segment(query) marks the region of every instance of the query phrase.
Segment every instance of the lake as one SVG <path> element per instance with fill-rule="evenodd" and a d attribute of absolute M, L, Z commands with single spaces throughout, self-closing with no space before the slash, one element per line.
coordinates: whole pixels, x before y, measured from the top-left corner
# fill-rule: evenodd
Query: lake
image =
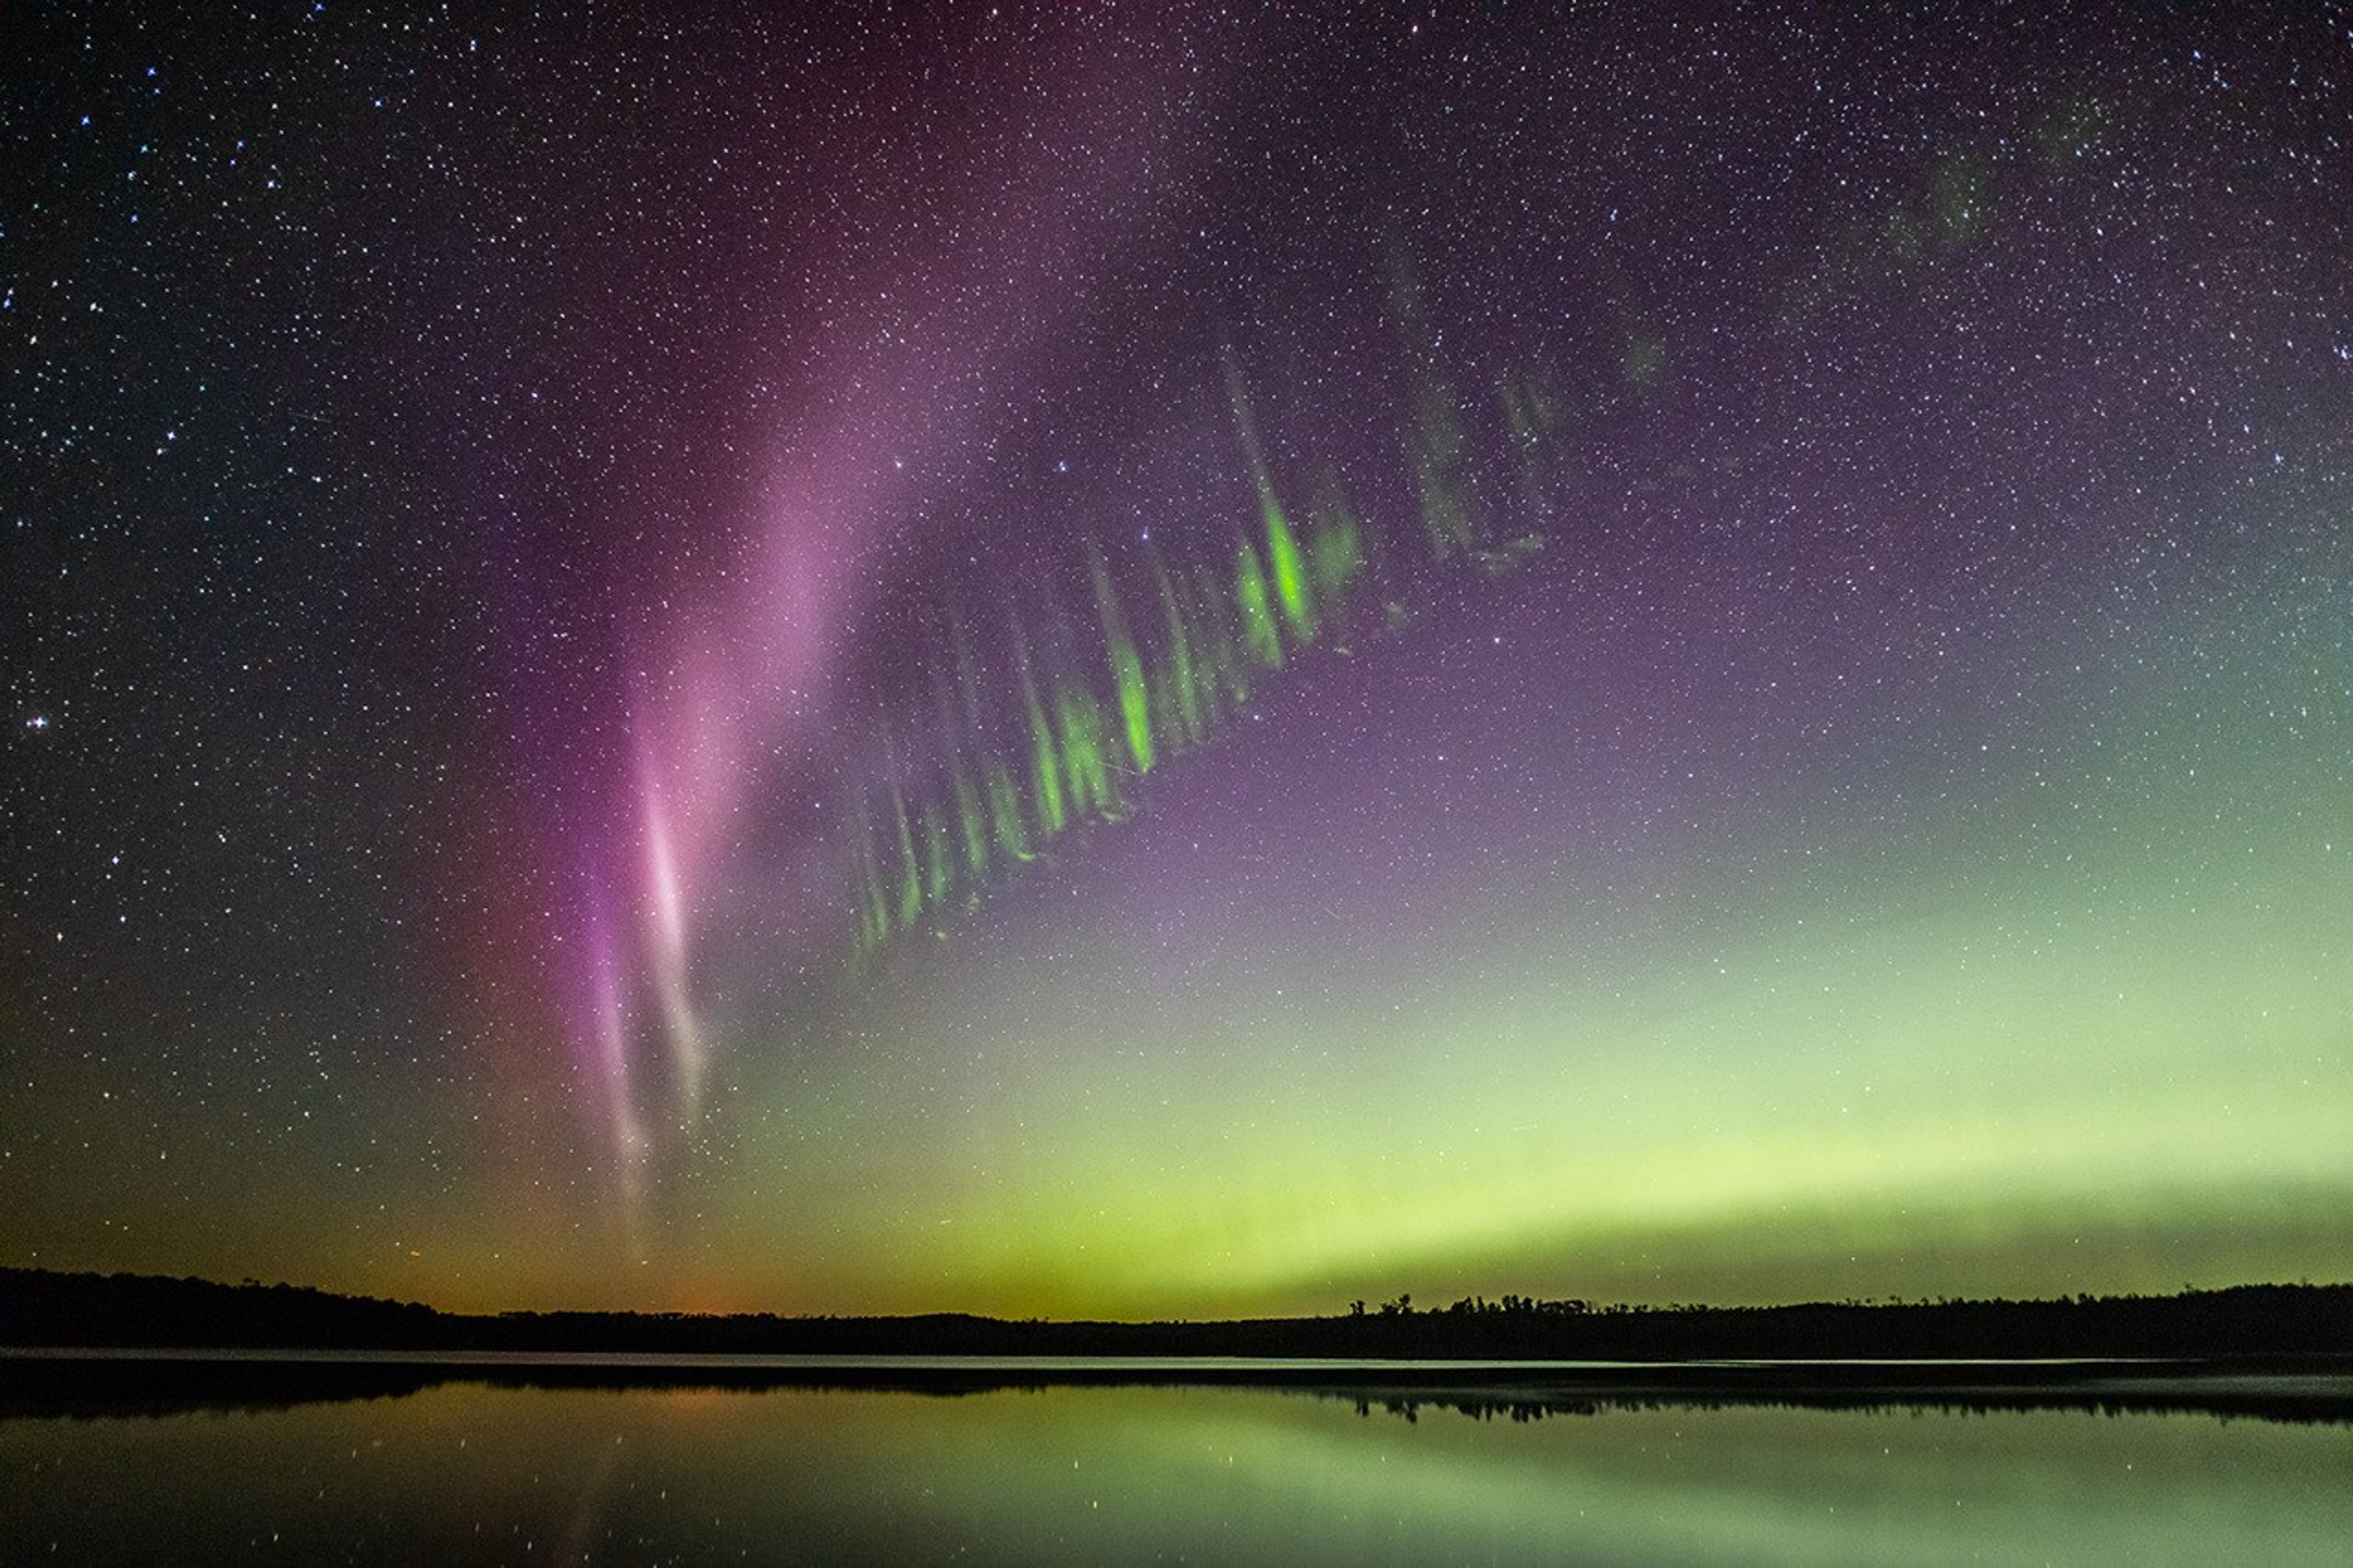
<path fill-rule="evenodd" d="M 1857 1394 L 1662 1391 L 1560 1368 L 1400 1373 L 1293 1365 L 1287 1386 L 1231 1383 L 1054 1382 L 1071 1369 L 1010 1364 L 849 1371 L 674 1367 L 649 1376 L 575 1358 L 483 1370 L 389 1362 L 322 1368 L 127 1363 L 100 1372 L 0 1367 L 0 1562 L 492 1563 L 2344 1563 L 2353 1534 L 2353 1437 L 2342 1379 L 2275 1384 L 2208 1408 L 2168 1407 L 2157 1384 L 2121 1402 L 2099 1392 L 1940 1394 L 1879 1403 Z"/>

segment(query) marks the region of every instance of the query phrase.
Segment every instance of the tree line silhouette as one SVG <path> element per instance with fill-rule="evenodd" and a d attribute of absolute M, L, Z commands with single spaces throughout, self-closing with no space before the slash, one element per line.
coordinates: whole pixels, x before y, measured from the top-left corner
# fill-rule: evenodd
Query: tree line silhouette
<path fill-rule="evenodd" d="M 1417 1310 L 1409 1295 L 1326 1317 L 1141 1322 L 1011 1321 L 961 1314 L 862 1317 L 557 1311 L 473 1315 L 291 1285 L 0 1268 L 0 1344 L 22 1346 L 831 1355 L 1187 1356 L 1434 1360 L 1651 1361 L 2353 1355 L 2353 1284 L 2254 1284 L 2161 1296 L 1813 1302 L 1766 1307 L 1599 1305 L 1585 1300 L 1470 1296 L 1440 1309 Z"/>

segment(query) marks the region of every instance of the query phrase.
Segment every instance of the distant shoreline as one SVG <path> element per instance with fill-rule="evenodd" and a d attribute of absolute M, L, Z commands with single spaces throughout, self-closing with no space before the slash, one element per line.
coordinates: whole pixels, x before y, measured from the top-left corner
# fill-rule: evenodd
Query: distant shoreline
<path fill-rule="evenodd" d="M 0 1416 L 145 1415 L 196 1409 L 270 1409 L 321 1401 L 397 1397 L 452 1384 L 554 1391 L 673 1389 L 955 1395 L 1116 1385 L 1251 1389 L 1338 1399 L 1407 1414 L 1426 1405 L 1519 1420 L 1657 1404 L 2178 1412 L 2301 1422 L 2353 1423 L 2353 1285 L 2257 1285 L 2164 1297 L 1648 1309 L 1504 1298 L 1418 1312 L 1406 1300 L 1331 1317 L 1134 1323 L 1001 1320 L 950 1314 L 895 1319 L 572 1312 L 470 1315 L 290 1286 L 0 1269 Z"/>
<path fill-rule="evenodd" d="M 1678 1361 L 1674 1362 L 1346 1361 L 1198 1357 L 839 1357 L 332 1348 L 82 1347 L 0 1347 L 0 1418 L 169 1415 L 195 1410 L 269 1410 L 312 1403 L 402 1397 L 455 1384 L 547 1392 L 712 1391 L 716 1392 L 897 1394 L 942 1397 L 1058 1389 L 1159 1387 L 1274 1392 L 1343 1400 L 1407 1414 L 1426 1405 L 1522 1419 L 1664 1405 L 1771 1405 L 1829 1409 L 1931 1408 L 2199 1414 L 2303 1423 L 2353 1424 L 2353 1355 L 2254 1355 L 2193 1359 Z"/>
<path fill-rule="evenodd" d="M 98 1348 L 828 1357 L 862 1363 L 880 1357 L 1239 1358 L 1341 1362 L 1674 1363 L 2034 1362 L 2353 1354 L 2353 1284 L 2246 1285 L 2168 1296 L 2080 1297 L 2052 1300 L 1950 1300 L 1905 1303 L 1821 1302 L 1746 1308 L 1608 1306 L 1506 1296 L 1417 1311 L 1409 1299 L 1326 1317 L 1160 1322 L 1018 1321 L 960 1314 L 885 1318 L 558 1312 L 471 1315 L 291 1286 L 0 1268 L 0 1345 Z"/>

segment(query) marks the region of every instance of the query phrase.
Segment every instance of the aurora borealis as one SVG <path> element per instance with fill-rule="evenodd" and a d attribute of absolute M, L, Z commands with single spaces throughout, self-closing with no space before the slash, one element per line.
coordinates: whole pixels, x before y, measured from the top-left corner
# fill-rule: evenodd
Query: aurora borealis
<path fill-rule="evenodd" d="M 1651 1301 L 2104 1292 L 2353 1276 L 2353 15 L 2341 6 L 2094 7 L 2056 18 L 1964 6 L 345 8 L 195 20 L 41 7 L 6 74 L 0 422 L 8 721 L 0 779 L 0 1264 L 288 1279 L 442 1305 L 1205 1317 L 1506 1292 Z"/>

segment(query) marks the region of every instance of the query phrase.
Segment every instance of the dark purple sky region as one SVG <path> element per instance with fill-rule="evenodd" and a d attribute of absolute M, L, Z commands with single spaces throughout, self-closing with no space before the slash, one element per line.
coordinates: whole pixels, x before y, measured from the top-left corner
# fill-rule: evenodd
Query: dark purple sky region
<path fill-rule="evenodd" d="M 0 458 L 8 723 L 0 787 L 0 1262 L 287 1279 L 446 1303 L 1203 1314 L 1507 1291 L 1653 1300 L 2147 1289 L 2346 1274 L 2353 1140 L 2353 586 L 2352 14 L 2345 7 L 321 7 L 181 16 L 36 10 L 0 94 Z"/>

